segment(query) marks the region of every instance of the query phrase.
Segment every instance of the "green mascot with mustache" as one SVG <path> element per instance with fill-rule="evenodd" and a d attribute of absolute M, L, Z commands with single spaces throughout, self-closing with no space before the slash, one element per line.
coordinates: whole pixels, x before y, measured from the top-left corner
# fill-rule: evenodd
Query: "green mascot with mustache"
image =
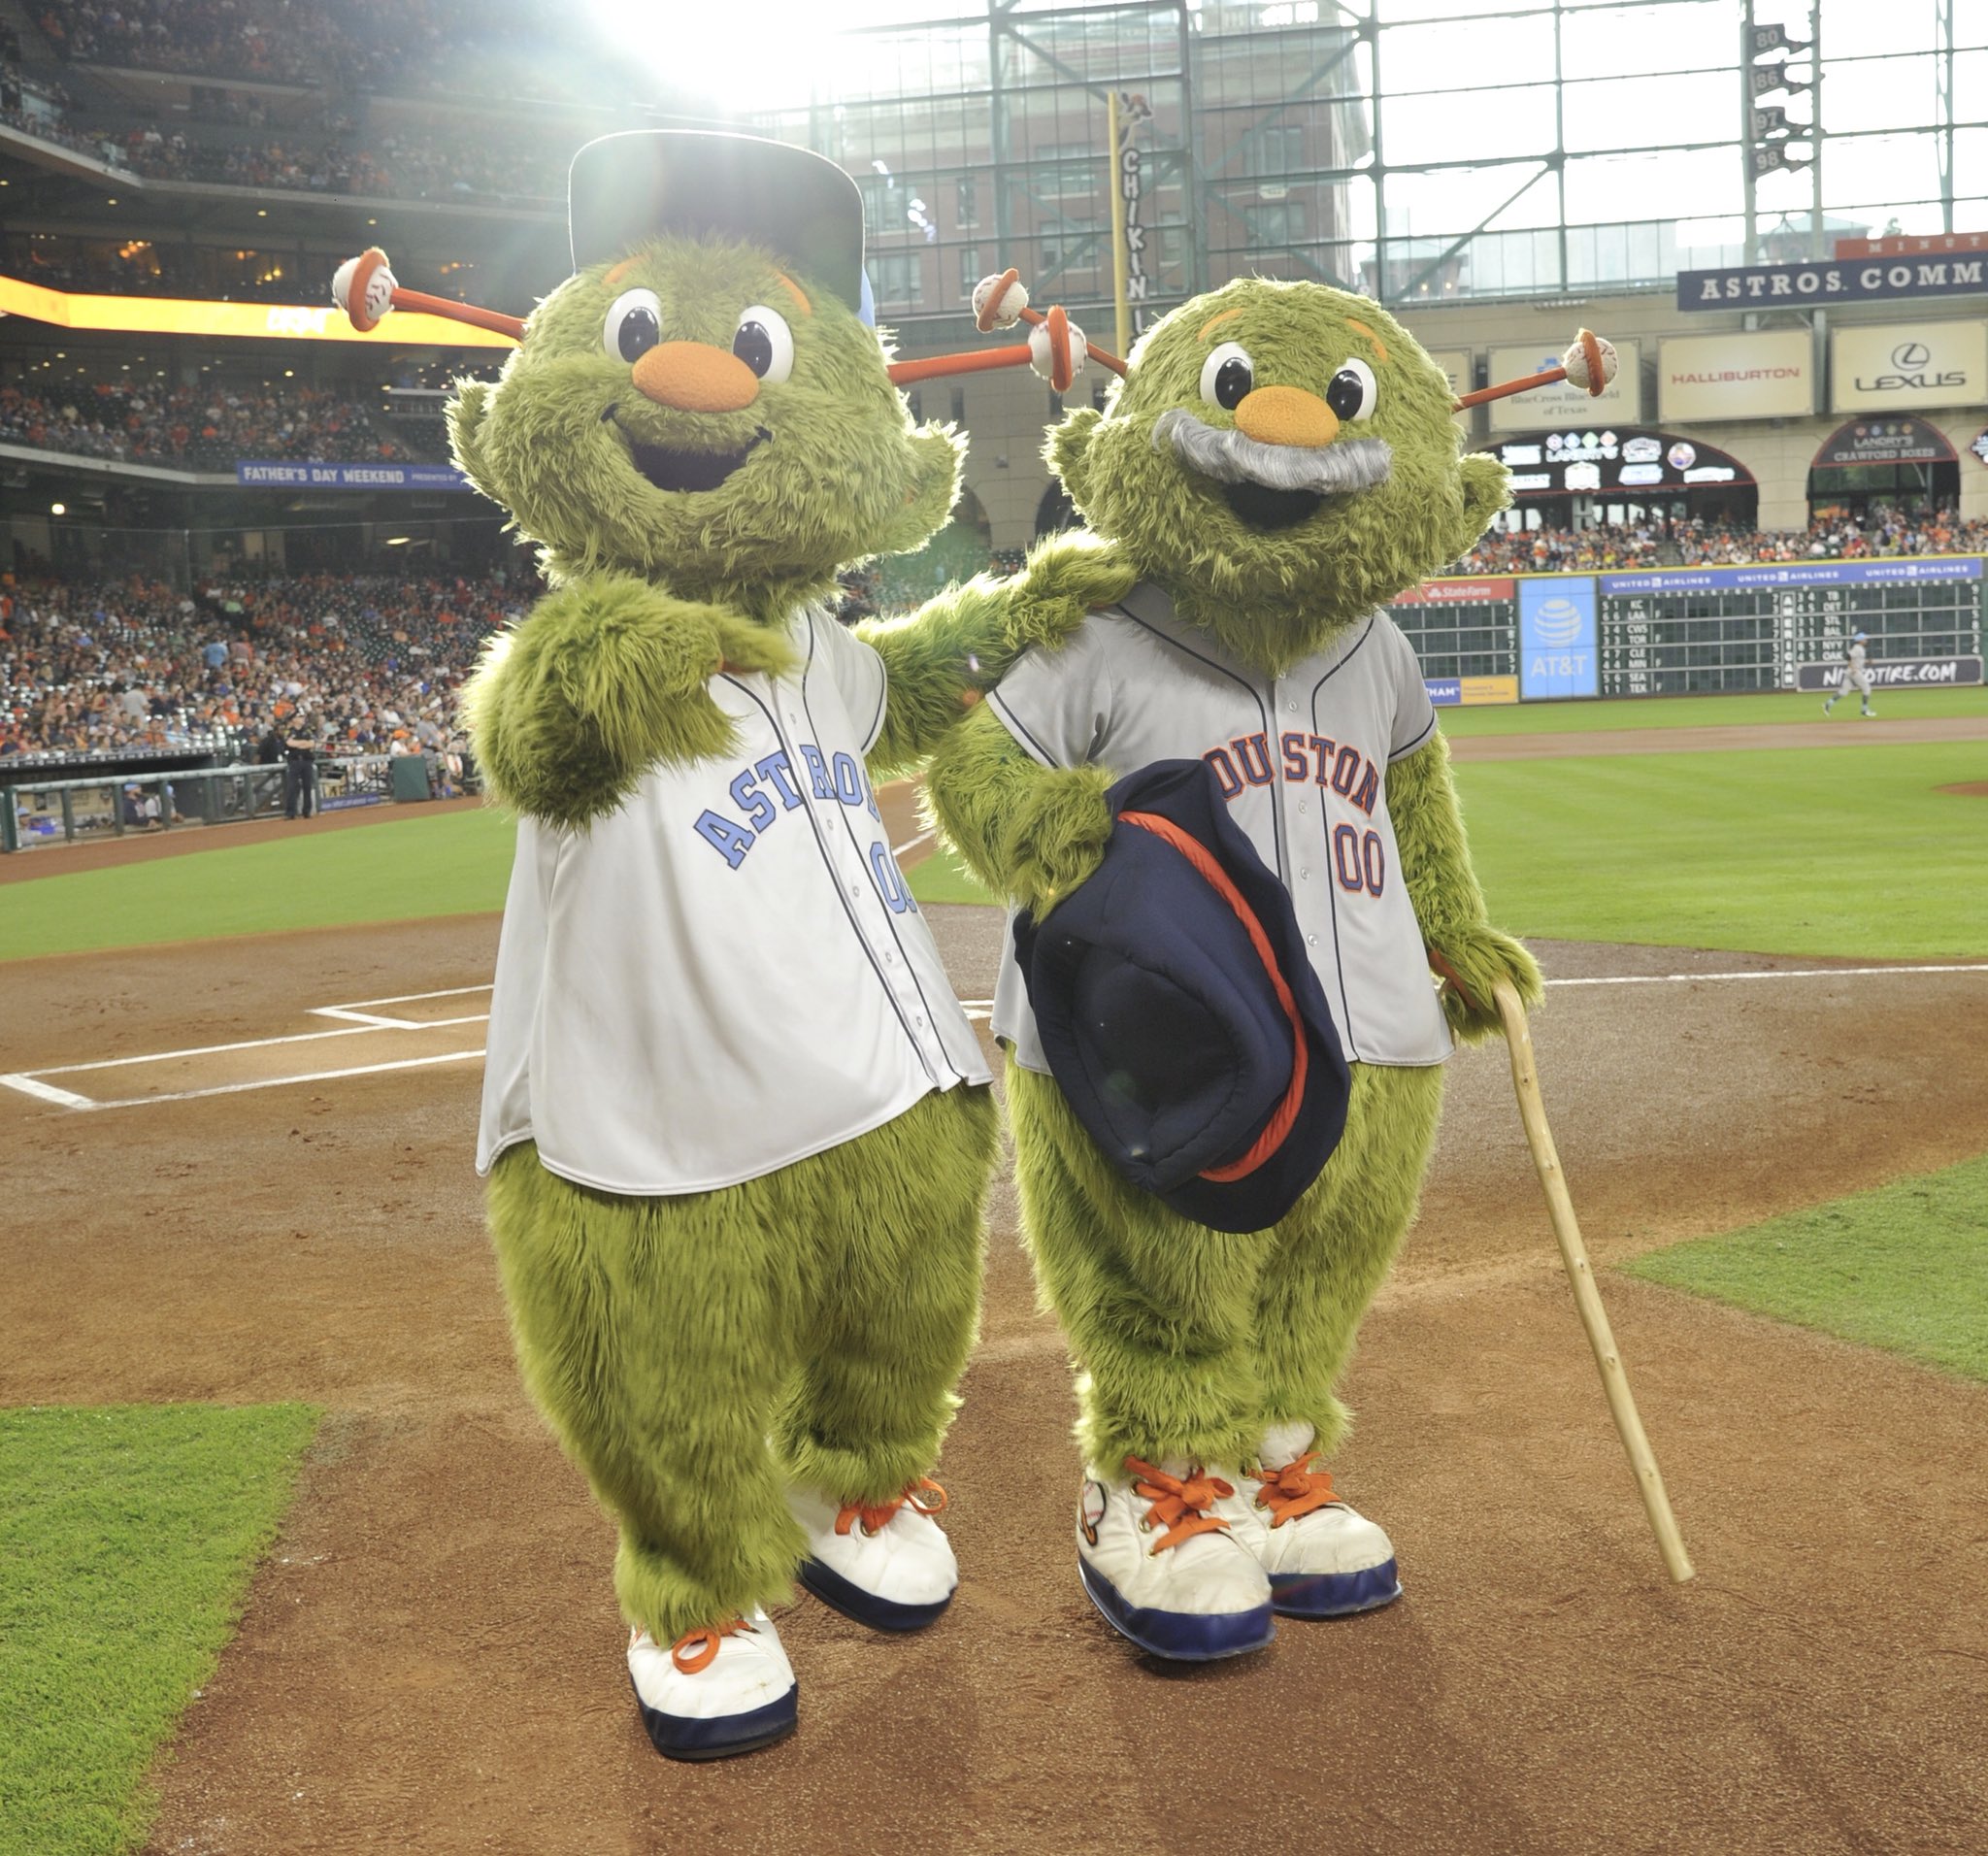
<path fill-rule="evenodd" d="M 796 1725 L 796 1678 L 767 1611 L 799 1577 L 820 1599 L 881 1631 L 911 1631 L 939 1617 L 958 1579 L 931 1475 L 977 1327 L 982 1206 L 998 1139 L 990 1073 L 892 855 L 872 781 L 927 754 L 1014 654 L 988 610 L 846 632 L 828 610 L 840 565 L 918 546 L 944 523 L 958 490 L 961 440 L 912 422 L 870 316 L 856 183 L 819 155 L 746 137 L 662 132 L 609 137 L 580 151 L 570 179 L 574 272 L 523 323 L 399 290 L 377 250 L 342 270 L 333 291 L 362 328 L 398 304 L 480 320 L 522 338 L 497 382 L 459 382 L 448 423 L 459 467 L 539 547 L 550 592 L 485 654 L 470 691 L 476 747 L 491 790 L 519 819 L 497 965 L 478 1160 L 524 1381 L 620 1530 L 614 1584 L 630 1629 L 628 1671 L 650 1740 L 667 1756 L 703 1760 L 767 1745 Z"/>
<path fill-rule="evenodd" d="M 1523 946 L 1491 927 L 1470 860 L 1441 735 L 1411 647 L 1383 611 L 1387 602 L 1464 552 L 1509 497 L 1503 468 L 1487 455 L 1461 456 L 1446 380 L 1406 331 L 1373 302 L 1322 286 L 1250 280 L 1185 304 L 1143 336 L 1104 410 L 1077 410 L 1050 433 L 1046 456 L 1088 529 L 1040 545 L 1015 581 L 972 583 L 926 609 L 954 627 L 1002 610 L 1011 628 L 1040 641 L 939 750 L 929 776 L 933 813 L 971 868 L 1042 926 L 1103 861 L 1115 824 L 1107 787 L 1156 762 L 1202 759 L 1261 861 L 1283 883 L 1351 1074 L 1344 1132 L 1309 1186 L 1269 1228 L 1229 1232 L 1186 1216 L 1110 1163 L 1052 1074 L 1015 958 L 1003 968 L 993 1024 L 1005 1045 L 1026 1243 L 1077 1360 L 1084 1482 L 1076 1540 L 1082 1584 L 1108 1621 L 1145 1651 L 1188 1661 L 1242 1653 L 1270 1641 L 1276 1616 L 1342 1615 L 1389 1603 L 1401 1590 L 1390 1538 L 1340 1497 L 1325 1467 L 1349 1422 L 1337 1391 L 1360 1321 L 1410 1222 L 1439 1120 L 1443 1062 L 1453 1043 L 1495 1033 L 1494 981 L 1538 1001 L 1540 975 Z"/>

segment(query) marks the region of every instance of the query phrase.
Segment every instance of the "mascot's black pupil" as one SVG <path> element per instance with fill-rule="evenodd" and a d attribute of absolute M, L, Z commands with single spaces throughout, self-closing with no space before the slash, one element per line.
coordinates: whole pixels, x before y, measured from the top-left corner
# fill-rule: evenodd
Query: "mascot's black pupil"
<path fill-rule="evenodd" d="M 755 321 L 743 324 L 736 333 L 733 348 L 734 354 L 747 365 L 755 376 L 764 378 L 773 364 L 774 352 L 772 338 L 764 326 Z"/>
<path fill-rule="evenodd" d="M 1360 376 L 1349 368 L 1337 374 L 1329 384 L 1326 396 L 1327 403 L 1336 415 L 1344 421 L 1358 416 L 1363 403 L 1365 384 Z"/>
<path fill-rule="evenodd" d="M 620 320 L 617 336 L 617 347 L 622 357 L 631 364 L 660 342 L 660 330 L 656 314 L 645 307 L 637 306 L 625 312 Z"/>
<path fill-rule="evenodd" d="M 1253 376 L 1250 366 L 1242 360 L 1231 358 L 1218 370 L 1214 383 L 1214 392 L 1217 405 L 1232 411 L 1253 388 Z"/>

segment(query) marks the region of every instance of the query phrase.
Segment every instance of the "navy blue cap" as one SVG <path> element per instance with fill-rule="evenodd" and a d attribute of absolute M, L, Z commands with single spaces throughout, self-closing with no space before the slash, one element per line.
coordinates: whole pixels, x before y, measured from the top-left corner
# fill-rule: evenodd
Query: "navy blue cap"
<path fill-rule="evenodd" d="M 1083 1126 L 1118 1172 L 1181 1214 L 1217 1230 L 1244 1233 L 1276 1224 L 1314 1181 L 1343 1132 L 1351 1077 L 1288 893 L 1229 813 L 1211 770 L 1201 759 L 1156 762 L 1118 781 L 1106 795 L 1116 819 L 1099 869 L 1039 923 L 1024 911 L 1014 919 L 1014 946 L 1049 1068 Z"/>

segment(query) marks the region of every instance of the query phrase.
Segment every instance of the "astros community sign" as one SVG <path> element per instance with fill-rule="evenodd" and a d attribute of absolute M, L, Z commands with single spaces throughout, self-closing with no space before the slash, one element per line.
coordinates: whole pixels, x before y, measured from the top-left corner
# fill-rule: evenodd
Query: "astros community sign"
<path fill-rule="evenodd" d="M 1793 304 L 1825 301 L 1873 301 L 1977 293 L 1988 289 L 1988 252 L 1880 258 L 1850 262 L 1785 263 L 1678 272 L 1676 305 L 1682 311 L 1709 311 L 1774 303 Z"/>

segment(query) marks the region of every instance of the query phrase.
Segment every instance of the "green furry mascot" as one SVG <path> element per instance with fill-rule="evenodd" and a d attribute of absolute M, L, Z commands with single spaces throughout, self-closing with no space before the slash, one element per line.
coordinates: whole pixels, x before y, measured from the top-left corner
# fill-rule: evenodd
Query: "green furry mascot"
<path fill-rule="evenodd" d="M 917 546 L 944 523 L 958 489 L 960 440 L 911 421 L 867 312 L 857 187 L 820 156 L 743 137 L 653 132 L 589 144 L 572 169 L 575 275 L 541 303 L 497 383 L 461 382 L 448 415 L 458 464 L 540 546 L 550 593 L 485 655 L 471 691 L 476 747 L 493 794 L 520 816 L 495 980 L 479 1163 L 525 1383 L 620 1529 L 614 1584 L 631 1629 L 629 1671 L 651 1740 L 668 1756 L 709 1759 L 768 1744 L 796 1724 L 796 1681 L 766 1610 L 799 1575 L 817 1596 L 880 1630 L 915 1629 L 944 1610 L 958 1576 L 930 1476 L 977 1326 L 982 1203 L 998 1138 L 988 1069 L 890 852 L 871 780 L 926 754 L 1013 654 L 989 610 L 847 634 L 825 609 L 842 563 Z M 392 281 L 344 279 L 381 314 Z"/>
<path fill-rule="evenodd" d="M 1087 1465 L 1076 1538 L 1083 1585 L 1109 1621 L 1145 1650 L 1188 1661 L 1252 1650 L 1271 1640 L 1274 1613 L 1324 1617 L 1384 1605 L 1400 1592 L 1387 1535 L 1340 1499 L 1323 1468 L 1348 1424 L 1336 1391 L 1360 1321 L 1410 1221 L 1435 1135 L 1450 1039 L 1492 1035 L 1494 980 L 1539 999 L 1539 974 L 1522 945 L 1492 929 L 1472 870 L 1441 737 L 1411 649 L 1380 608 L 1465 550 L 1508 497 L 1501 465 L 1460 453 L 1445 379 L 1402 327 L 1372 302 L 1317 285 L 1242 281 L 1179 308 L 1143 337 L 1106 411 L 1077 410 L 1050 434 L 1047 457 L 1090 531 L 1043 543 L 1011 583 L 975 582 L 926 609 L 948 625 L 985 623 L 990 608 L 1042 646 L 1023 658 L 933 760 L 930 804 L 946 835 L 977 873 L 1039 919 L 1097 868 L 1113 822 L 1104 795 L 1114 777 L 1176 756 L 1207 759 L 1237 821 L 1288 889 L 1353 1075 L 1346 1132 L 1309 1191 L 1271 1229 L 1232 1235 L 1182 1217 L 1113 1171 L 1050 1076 L 1013 958 L 1004 968 L 993 1024 L 1006 1044 L 1026 1242 L 1081 1368 L 1079 1436 Z"/>

